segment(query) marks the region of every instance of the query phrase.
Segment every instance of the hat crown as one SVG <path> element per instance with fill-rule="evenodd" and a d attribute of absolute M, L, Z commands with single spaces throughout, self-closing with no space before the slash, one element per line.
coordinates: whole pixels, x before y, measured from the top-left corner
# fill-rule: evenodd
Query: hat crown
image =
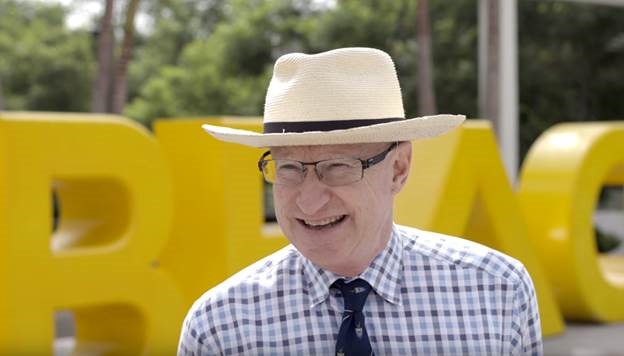
<path fill-rule="evenodd" d="M 264 122 L 302 122 L 373 119 L 404 118 L 404 112 L 400 87 L 393 61 L 388 54 L 380 50 L 369 48 L 343 48 L 312 55 L 297 53 L 287 54 L 277 60 L 265 100 Z"/>
<path fill-rule="evenodd" d="M 266 95 L 263 128 L 263 133 L 252 131 L 206 124 L 202 126 L 204 130 L 220 140 L 258 147 L 325 145 L 404 141 L 438 136 L 455 128 L 466 118 L 461 115 L 440 115 L 405 119 L 400 87 L 393 61 L 388 54 L 380 50 L 369 48 L 342 48 L 312 55 L 297 53 L 284 55 L 276 61 L 272 78 Z"/>

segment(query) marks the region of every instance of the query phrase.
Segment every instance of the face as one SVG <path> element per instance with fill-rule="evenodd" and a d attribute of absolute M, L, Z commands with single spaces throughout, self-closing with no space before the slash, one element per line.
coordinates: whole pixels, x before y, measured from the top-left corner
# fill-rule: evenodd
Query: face
<path fill-rule="evenodd" d="M 345 276 L 355 276 L 362 272 L 377 254 L 384 249 L 390 237 L 392 225 L 394 195 L 400 191 L 408 177 L 411 155 L 411 143 L 403 142 L 386 156 L 385 160 L 365 170 L 363 179 L 352 184 L 332 187 L 320 182 L 311 165 L 307 166 L 308 172 L 303 182 L 295 186 L 274 185 L 274 201 L 277 220 L 289 241 L 306 257 L 319 266 Z M 271 148 L 273 159 L 288 159 L 306 162 L 348 157 L 366 159 L 381 152 L 389 147 L 390 143 L 278 147 Z"/>

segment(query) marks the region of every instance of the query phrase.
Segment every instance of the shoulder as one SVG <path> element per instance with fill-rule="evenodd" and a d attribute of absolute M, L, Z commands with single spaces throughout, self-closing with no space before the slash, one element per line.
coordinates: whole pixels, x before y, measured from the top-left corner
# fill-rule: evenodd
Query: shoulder
<path fill-rule="evenodd" d="M 223 282 L 206 292 L 199 298 L 194 303 L 187 314 L 182 331 L 182 339 L 191 338 L 200 344 L 209 344 L 211 335 L 236 327 L 240 314 L 249 316 L 260 311 L 256 310 L 263 300 L 274 298 L 279 295 L 284 285 L 291 283 L 299 276 L 298 272 L 301 268 L 301 257 L 294 247 L 288 246 L 256 262 L 230 277 Z"/>
<path fill-rule="evenodd" d="M 229 301 L 244 301 L 245 298 L 251 298 L 260 295 L 264 292 L 270 292 L 280 287 L 284 280 L 295 274 L 300 268 L 300 255 L 292 245 L 288 246 L 256 262 L 240 271 L 228 278 L 223 282 L 209 290 L 205 293 L 195 302 L 194 309 L 201 309 L 212 305 L 219 306 Z"/>
<path fill-rule="evenodd" d="M 403 242 L 405 254 L 405 263 L 435 265 L 439 268 L 447 267 L 457 270 L 482 274 L 516 286 L 527 287 L 532 284 L 524 266 L 520 261 L 499 251 L 475 242 L 461 238 L 404 226 L 397 225 L 397 231 Z"/>
<path fill-rule="evenodd" d="M 480 309 L 471 311 L 477 318 L 476 323 L 485 320 L 492 321 L 498 316 L 498 321 L 485 328 L 495 325 L 506 325 L 504 331 L 513 346 L 512 354 L 541 354 L 541 335 L 539 311 L 533 283 L 524 265 L 519 261 L 501 252 L 475 242 L 460 238 L 397 225 L 395 230 L 401 240 L 403 248 L 403 264 L 406 277 L 405 283 L 427 291 L 428 295 L 439 296 L 441 305 L 447 308 L 452 304 L 464 312 L 465 303 L 453 304 L 452 300 L 472 301 L 467 304 L 478 305 Z M 484 319 L 480 313 L 487 313 L 488 317 Z"/>

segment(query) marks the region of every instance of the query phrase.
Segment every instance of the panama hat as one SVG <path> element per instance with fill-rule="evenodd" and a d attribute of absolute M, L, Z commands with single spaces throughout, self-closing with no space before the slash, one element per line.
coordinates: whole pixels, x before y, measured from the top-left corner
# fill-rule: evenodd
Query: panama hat
<path fill-rule="evenodd" d="M 405 119 L 400 87 L 393 61 L 388 54 L 380 50 L 369 48 L 343 48 L 316 54 L 291 53 L 281 56 L 275 63 L 273 74 L 265 99 L 263 133 L 206 124 L 201 127 L 219 140 L 257 147 L 366 143 L 403 141 L 434 137 L 445 133 L 460 125 L 466 118 L 462 115 L 438 115 Z"/>

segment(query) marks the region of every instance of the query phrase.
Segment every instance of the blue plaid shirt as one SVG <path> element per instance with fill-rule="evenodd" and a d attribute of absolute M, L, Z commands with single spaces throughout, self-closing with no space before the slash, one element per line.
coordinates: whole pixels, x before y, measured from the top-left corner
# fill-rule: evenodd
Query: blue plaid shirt
<path fill-rule="evenodd" d="M 466 240 L 395 225 L 388 245 L 359 277 L 369 282 L 373 288 L 364 307 L 365 320 L 372 347 L 376 355 L 542 355 L 540 321 L 534 288 L 528 273 L 520 262 L 491 249 Z M 233 354 L 256 355 L 329 355 L 335 353 L 335 344 L 343 312 L 343 299 L 330 286 L 339 276 L 316 266 L 290 245 L 238 273 L 205 294 L 193 305 L 184 322 L 177 355 L 229 355 Z"/>

